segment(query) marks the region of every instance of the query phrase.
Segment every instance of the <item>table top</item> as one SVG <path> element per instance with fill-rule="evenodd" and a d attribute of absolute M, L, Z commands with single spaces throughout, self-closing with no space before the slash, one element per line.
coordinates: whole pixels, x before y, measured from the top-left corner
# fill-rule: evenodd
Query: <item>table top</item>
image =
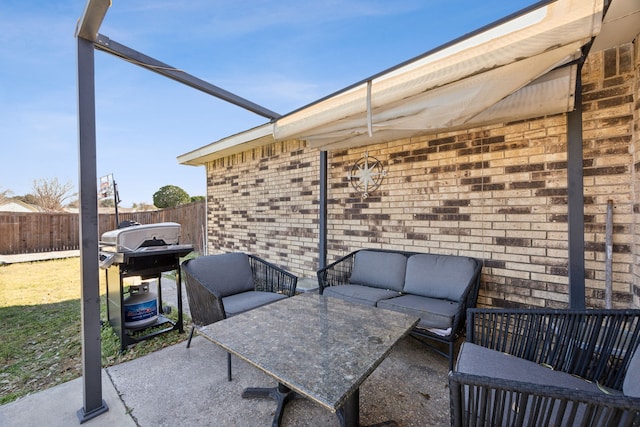
<path fill-rule="evenodd" d="M 417 317 L 379 308 L 350 303 L 339 299 L 315 294 L 301 294 L 229 318 L 204 327 L 200 331 L 206 338 L 265 372 L 281 383 L 335 412 L 387 356 L 396 342 L 407 334 L 420 321 Z"/>

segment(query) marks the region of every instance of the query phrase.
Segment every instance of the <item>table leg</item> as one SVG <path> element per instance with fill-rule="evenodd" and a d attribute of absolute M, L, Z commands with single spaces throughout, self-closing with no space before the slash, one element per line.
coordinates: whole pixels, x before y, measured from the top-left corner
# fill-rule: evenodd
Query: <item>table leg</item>
<path fill-rule="evenodd" d="M 341 408 L 338 410 L 337 415 L 340 421 L 341 427 L 359 427 L 359 389 L 356 389 L 345 401 Z"/>
<path fill-rule="evenodd" d="M 359 389 L 357 389 L 349 398 L 348 397 L 342 407 L 336 412 L 339 419 L 341 427 L 359 427 Z M 367 426 L 369 427 L 399 427 L 395 421 L 386 421 L 384 422 Z"/>
<path fill-rule="evenodd" d="M 281 383 L 279 383 L 278 387 L 266 388 L 248 388 L 243 391 L 242 398 L 269 398 L 275 400 L 278 404 L 273 420 L 272 427 L 279 427 L 282 419 L 284 408 L 287 402 L 294 398 L 300 397 L 297 393 Z"/>

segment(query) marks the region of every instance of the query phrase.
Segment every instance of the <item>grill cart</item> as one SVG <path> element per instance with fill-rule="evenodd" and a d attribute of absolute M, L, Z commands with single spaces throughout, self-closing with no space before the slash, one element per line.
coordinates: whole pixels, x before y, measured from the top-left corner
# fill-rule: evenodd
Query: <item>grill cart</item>
<path fill-rule="evenodd" d="M 193 245 L 179 244 L 181 224 L 170 222 L 143 225 L 134 225 L 106 232 L 101 236 L 100 249 L 100 267 L 106 271 L 107 303 L 107 317 L 112 327 L 120 339 L 122 352 L 130 345 L 176 329 L 183 333 L 182 289 L 180 266 L 180 258 L 193 251 Z M 165 316 L 162 295 L 162 273 L 176 271 L 178 321 L 174 322 Z M 157 285 L 154 293 L 153 284 Z"/>

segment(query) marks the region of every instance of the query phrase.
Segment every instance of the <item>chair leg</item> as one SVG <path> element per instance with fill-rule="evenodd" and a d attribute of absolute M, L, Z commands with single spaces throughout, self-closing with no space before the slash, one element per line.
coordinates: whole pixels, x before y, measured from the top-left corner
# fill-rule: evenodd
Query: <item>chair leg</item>
<path fill-rule="evenodd" d="M 229 353 L 227 353 L 227 368 L 228 380 L 229 382 L 232 381 L 232 371 L 231 358 L 231 354 Z"/>
<path fill-rule="evenodd" d="M 191 341 L 193 337 L 195 329 L 195 326 L 192 326 L 191 329 L 188 340 L 187 344 L 187 348 L 190 348 Z"/>
<path fill-rule="evenodd" d="M 449 361 L 449 371 L 453 371 L 454 359 L 454 341 L 450 341 L 449 344 L 449 357 L 448 355 Z"/>

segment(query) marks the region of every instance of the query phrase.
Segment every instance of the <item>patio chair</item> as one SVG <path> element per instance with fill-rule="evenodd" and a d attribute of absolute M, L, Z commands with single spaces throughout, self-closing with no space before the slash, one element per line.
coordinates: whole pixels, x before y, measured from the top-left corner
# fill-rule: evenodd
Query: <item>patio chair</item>
<path fill-rule="evenodd" d="M 203 256 L 182 262 L 182 268 L 192 321 L 192 325 L 187 344 L 189 349 L 196 327 L 202 327 L 235 315 L 294 295 L 297 283 L 296 276 L 256 256 L 242 253 L 229 253 L 225 254 Z M 227 353 L 228 380 L 231 381 L 231 355 Z"/>
<path fill-rule="evenodd" d="M 454 369 L 449 375 L 451 418 L 451 426 L 574 426 L 640 426 L 640 349 L 640 310 L 537 310 L 513 309 L 507 310 L 469 309 L 467 317 L 468 321 L 466 339 L 462 346 Z"/>

